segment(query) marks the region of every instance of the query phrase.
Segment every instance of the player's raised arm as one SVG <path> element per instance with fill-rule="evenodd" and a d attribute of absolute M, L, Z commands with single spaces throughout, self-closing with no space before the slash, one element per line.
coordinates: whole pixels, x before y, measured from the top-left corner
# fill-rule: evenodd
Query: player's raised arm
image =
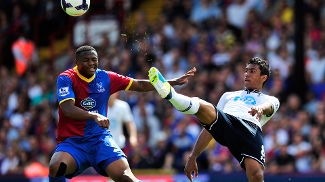
<path fill-rule="evenodd" d="M 145 92 L 154 90 L 154 88 L 152 84 L 151 84 L 149 80 L 139 79 L 134 79 L 132 84 L 129 89 L 131 91 Z M 189 77 L 194 76 L 195 72 L 196 72 L 196 68 L 195 67 L 188 71 L 180 77 L 179 78 L 175 78 L 170 80 L 164 80 L 166 81 L 171 85 L 182 85 L 187 83 Z"/>

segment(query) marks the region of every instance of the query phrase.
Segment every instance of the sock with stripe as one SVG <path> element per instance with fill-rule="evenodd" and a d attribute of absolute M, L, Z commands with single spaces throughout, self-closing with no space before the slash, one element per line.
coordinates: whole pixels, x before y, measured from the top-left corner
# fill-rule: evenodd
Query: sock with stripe
<path fill-rule="evenodd" d="M 185 114 L 193 114 L 197 113 L 200 106 L 200 104 L 198 100 L 181 94 L 179 94 L 175 91 L 173 87 L 171 87 L 171 92 L 170 97 L 172 98 L 168 99 L 176 109 Z"/>

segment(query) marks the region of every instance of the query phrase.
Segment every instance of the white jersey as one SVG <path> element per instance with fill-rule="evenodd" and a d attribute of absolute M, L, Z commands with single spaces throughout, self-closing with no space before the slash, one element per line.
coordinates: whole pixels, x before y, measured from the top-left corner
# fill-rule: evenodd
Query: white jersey
<path fill-rule="evenodd" d="M 125 146 L 125 139 L 126 141 L 123 131 L 123 124 L 127 122 L 133 122 L 133 116 L 130 107 L 128 103 L 124 101 L 116 99 L 112 107 L 108 107 L 107 117 L 109 118 L 110 123 L 110 127 L 109 127 L 111 134 L 112 134 L 115 141 L 120 148 L 124 148 Z"/>
<path fill-rule="evenodd" d="M 225 113 L 229 114 L 242 119 L 252 122 L 261 128 L 275 113 L 278 109 L 280 104 L 278 99 L 275 97 L 264 94 L 263 93 L 256 90 L 252 91 L 250 91 L 246 89 L 247 90 L 242 90 L 224 93 L 220 99 L 217 105 L 217 108 Z M 264 103 L 269 102 L 273 104 L 274 112 L 269 116 L 263 115 L 260 121 L 255 117 L 257 116 L 253 116 L 247 111 L 250 111 L 251 107 L 260 105 Z"/>

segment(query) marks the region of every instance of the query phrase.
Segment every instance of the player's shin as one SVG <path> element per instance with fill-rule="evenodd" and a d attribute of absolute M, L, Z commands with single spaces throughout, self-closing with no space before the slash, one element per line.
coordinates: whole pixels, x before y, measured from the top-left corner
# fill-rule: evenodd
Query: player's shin
<path fill-rule="evenodd" d="M 55 176 L 56 177 L 51 177 L 49 174 L 49 182 L 66 182 L 65 178 L 65 174 L 67 167 L 67 165 L 65 163 L 61 162 L 57 172 Z"/>
<path fill-rule="evenodd" d="M 169 100 L 176 109 L 185 114 L 193 114 L 197 113 L 200 106 L 199 100 L 197 98 L 193 98 L 180 94 L 179 94 L 172 88 L 171 87 L 172 97 L 173 98 L 169 99 Z"/>

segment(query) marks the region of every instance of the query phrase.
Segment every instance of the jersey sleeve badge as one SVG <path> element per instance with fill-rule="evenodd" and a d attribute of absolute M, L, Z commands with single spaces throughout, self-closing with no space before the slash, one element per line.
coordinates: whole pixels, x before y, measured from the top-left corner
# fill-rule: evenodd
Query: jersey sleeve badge
<path fill-rule="evenodd" d="M 63 87 L 59 88 L 59 92 L 58 90 L 59 94 L 58 92 L 59 96 L 63 97 L 69 94 L 69 87 Z"/>

